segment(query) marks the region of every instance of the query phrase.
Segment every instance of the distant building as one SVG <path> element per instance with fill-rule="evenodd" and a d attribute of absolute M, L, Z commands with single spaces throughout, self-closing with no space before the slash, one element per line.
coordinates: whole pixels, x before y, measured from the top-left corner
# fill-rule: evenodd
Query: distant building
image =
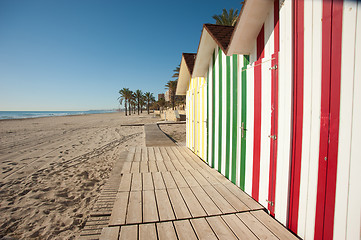
<path fill-rule="evenodd" d="M 165 101 L 170 101 L 170 92 L 168 89 L 165 93 Z"/>
<path fill-rule="evenodd" d="M 158 94 L 158 100 L 162 98 L 163 98 L 164 100 L 165 96 L 162 92 L 161 94 Z"/>

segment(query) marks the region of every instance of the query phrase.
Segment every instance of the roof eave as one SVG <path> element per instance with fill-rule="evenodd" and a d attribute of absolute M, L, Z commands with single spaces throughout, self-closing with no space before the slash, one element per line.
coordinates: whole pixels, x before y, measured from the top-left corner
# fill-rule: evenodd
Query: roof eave
<path fill-rule="evenodd" d="M 272 8 L 273 0 L 249 0 L 245 2 L 236 25 L 232 35 L 230 43 L 227 50 L 227 55 L 238 54 L 248 55 L 253 51 L 254 43 L 265 21 L 269 11 Z"/>
<path fill-rule="evenodd" d="M 191 77 L 191 75 L 185 60 L 183 55 L 182 54 L 182 59 L 181 61 L 179 74 L 177 86 L 176 91 L 176 95 L 186 95 L 190 81 Z"/>
<path fill-rule="evenodd" d="M 200 41 L 198 48 L 197 55 L 195 61 L 192 77 L 192 78 L 197 77 L 204 77 L 208 70 L 209 63 L 211 59 L 214 50 L 218 45 L 211 35 L 210 35 L 208 31 L 207 31 L 204 26 L 203 28 Z"/>

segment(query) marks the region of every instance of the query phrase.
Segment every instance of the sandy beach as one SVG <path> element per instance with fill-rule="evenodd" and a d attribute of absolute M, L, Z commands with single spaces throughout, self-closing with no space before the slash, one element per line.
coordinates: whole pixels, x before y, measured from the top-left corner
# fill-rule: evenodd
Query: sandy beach
<path fill-rule="evenodd" d="M 134 146 L 144 146 L 144 132 L 142 126 L 120 126 L 124 124 L 145 123 L 154 123 L 160 120 L 151 114 L 134 115 L 125 117 L 123 113 L 102 114 L 41 118 L 17 120 L 6 120 L 0 121 L 0 232 L 0 238 L 11 239 L 73 239 L 79 234 L 102 188 L 109 176 L 110 171 L 120 152 Z M 185 125 L 162 125 L 162 130 L 179 142 L 185 142 Z"/>

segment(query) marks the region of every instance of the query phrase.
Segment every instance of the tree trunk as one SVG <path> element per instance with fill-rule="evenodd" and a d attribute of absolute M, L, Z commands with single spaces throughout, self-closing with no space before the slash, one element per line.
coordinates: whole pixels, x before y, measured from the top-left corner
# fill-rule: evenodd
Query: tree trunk
<path fill-rule="evenodd" d="M 149 115 L 149 101 L 147 104 L 147 112 Z"/>
<path fill-rule="evenodd" d="M 125 116 L 127 116 L 127 102 L 125 100 Z"/>
<path fill-rule="evenodd" d="M 139 116 L 140 112 L 140 104 L 138 103 L 137 105 L 138 109 L 137 107 L 138 114 Z"/>
<path fill-rule="evenodd" d="M 175 96 L 176 95 L 172 94 L 172 103 L 173 111 L 175 108 Z"/>

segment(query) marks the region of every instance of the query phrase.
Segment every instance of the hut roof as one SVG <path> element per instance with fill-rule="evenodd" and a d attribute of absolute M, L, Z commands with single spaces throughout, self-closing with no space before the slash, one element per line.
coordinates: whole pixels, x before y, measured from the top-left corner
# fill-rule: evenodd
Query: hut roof
<path fill-rule="evenodd" d="M 188 89 L 194 66 L 196 55 L 195 53 L 182 53 L 182 59 L 181 61 L 179 74 L 176 92 L 176 95 L 185 95 Z"/>
<path fill-rule="evenodd" d="M 253 49 L 254 44 L 261 29 L 272 6 L 274 3 L 274 1 L 268 0 L 247 0 L 243 5 L 237 21 L 236 25 L 232 34 L 231 39 L 226 52 L 228 56 L 234 54 L 241 54 L 246 55 L 250 54 Z"/>
<path fill-rule="evenodd" d="M 204 27 L 208 32 L 221 49 L 225 52 L 230 42 L 230 41 L 234 28 L 233 26 L 229 26 L 210 24 L 204 24 Z"/>
<path fill-rule="evenodd" d="M 209 24 L 204 24 L 199 44 L 193 72 L 192 77 L 204 77 L 207 71 L 214 49 L 218 46 L 225 52 L 228 47 L 234 28 L 233 26 L 229 26 Z"/>

